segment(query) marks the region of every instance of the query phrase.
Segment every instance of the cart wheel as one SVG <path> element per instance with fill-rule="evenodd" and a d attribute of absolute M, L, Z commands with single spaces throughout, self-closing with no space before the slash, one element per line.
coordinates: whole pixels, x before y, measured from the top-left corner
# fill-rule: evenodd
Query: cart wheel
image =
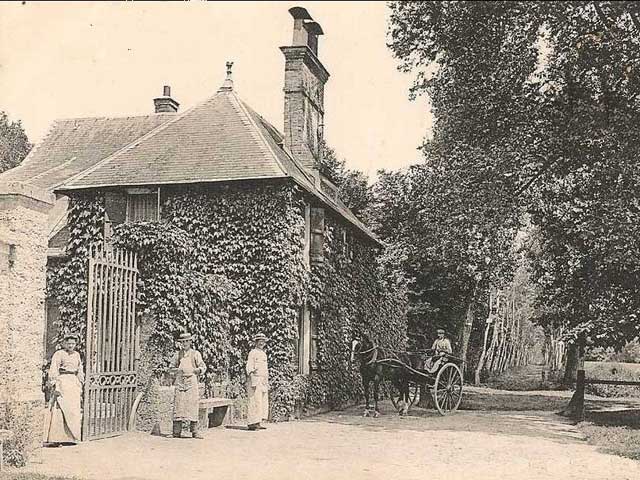
<path fill-rule="evenodd" d="M 438 371 L 432 392 L 433 399 L 437 409 L 441 415 L 446 415 L 456 411 L 461 401 L 462 395 L 463 380 L 461 372 L 458 366 L 452 363 L 447 363 Z"/>
<path fill-rule="evenodd" d="M 400 401 L 400 393 L 396 387 L 390 382 L 386 382 L 386 385 L 389 396 L 394 407 L 397 411 L 399 409 Z M 409 385 L 409 407 L 413 406 L 417 401 L 419 397 L 420 390 L 418 385 L 412 382 Z"/>

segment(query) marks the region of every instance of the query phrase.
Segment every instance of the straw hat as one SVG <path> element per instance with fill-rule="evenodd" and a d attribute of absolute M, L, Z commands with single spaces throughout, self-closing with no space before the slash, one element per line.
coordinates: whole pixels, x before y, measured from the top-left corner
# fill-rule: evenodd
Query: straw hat
<path fill-rule="evenodd" d="M 266 341 L 268 340 L 267 336 L 263 333 L 258 333 L 253 336 L 253 341 L 263 340 Z"/>
<path fill-rule="evenodd" d="M 188 341 L 192 340 L 192 335 L 188 333 L 181 333 L 179 336 L 177 341 L 180 342 L 184 341 Z"/>

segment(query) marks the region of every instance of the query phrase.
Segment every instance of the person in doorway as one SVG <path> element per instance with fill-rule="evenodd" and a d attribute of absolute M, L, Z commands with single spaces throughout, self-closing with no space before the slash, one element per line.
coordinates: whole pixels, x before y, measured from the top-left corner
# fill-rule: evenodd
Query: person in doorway
<path fill-rule="evenodd" d="M 261 425 L 261 421 L 267 421 L 269 409 L 268 398 L 269 387 L 268 380 L 268 365 L 266 353 L 263 351 L 267 341 L 266 335 L 259 333 L 253 337 L 254 347 L 249 353 L 246 365 L 247 381 L 248 407 L 247 421 L 249 430 L 253 431 L 267 428 Z"/>
<path fill-rule="evenodd" d="M 75 335 L 69 334 L 63 338 L 63 348 L 53 354 L 48 374 L 49 387 L 51 391 L 48 413 L 45 428 L 45 436 L 44 441 L 47 446 L 57 446 L 75 444 L 81 440 L 81 403 L 82 387 L 84 383 L 84 374 L 82 361 L 80 355 L 76 350 L 78 340 Z"/>
<path fill-rule="evenodd" d="M 172 359 L 170 372 L 176 375 L 175 382 L 175 392 L 173 422 L 173 437 L 178 438 L 182 437 L 182 425 L 184 420 L 190 422 L 190 429 L 193 438 L 199 439 L 203 438 L 198 429 L 199 400 L 198 377 L 206 371 L 206 366 L 200 353 L 192 347 L 192 336 L 186 332 L 178 337 L 179 350 Z"/>
<path fill-rule="evenodd" d="M 436 372 L 442 363 L 447 354 L 452 354 L 452 348 L 450 340 L 445 337 L 445 330 L 438 327 L 437 332 L 438 338 L 434 342 L 432 346 L 433 354 L 427 361 L 425 366 L 426 370 L 432 373 Z"/>

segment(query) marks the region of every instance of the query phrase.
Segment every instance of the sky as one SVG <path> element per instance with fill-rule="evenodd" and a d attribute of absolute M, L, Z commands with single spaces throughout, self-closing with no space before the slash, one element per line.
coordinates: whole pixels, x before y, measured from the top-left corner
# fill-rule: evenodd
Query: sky
<path fill-rule="evenodd" d="M 427 99 L 407 100 L 413 76 L 397 70 L 397 61 L 386 46 L 388 10 L 385 2 L 240 2 L 138 3 L 66 2 L 14 3 L 2 2 L 0 6 L 0 108 L 13 120 L 20 120 L 32 143 L 41 140 L 53 120 L 60 118 L 129 116 L 153 113 L 153 98 L 161 95 L 163 85 L 170 85 L 181 112 L 213 95 L 225 79 L 225 62 L 232 59 L 234 86 L 239 96 L 282 131 L 284 58 L 278 47 L 291 44 L 293 21 L 287 10 L 293 6 L 304 6 L 324 30 L 319 46 L 319 57 L 331 75 L 325 89 L 325 138 L 350 168 L 361 170 L 373 177 L 378 169 L 398 169 L 420 160 L 418 147 L 431 129 L 432 120 Z"/>

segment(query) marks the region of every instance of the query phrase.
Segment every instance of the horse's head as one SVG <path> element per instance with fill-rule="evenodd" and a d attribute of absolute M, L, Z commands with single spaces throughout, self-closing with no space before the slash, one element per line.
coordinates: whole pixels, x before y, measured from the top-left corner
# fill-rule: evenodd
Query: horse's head
<path fill-rule="evenodd" d="M 358 339 L 354 338 L 352 341 L 351 348 L 351 352 L 350 359 L 351 363 L 353 363 L 355 359 L 355 355 L 361 351 L 361 341 Z"/>
<path fill-rule="evenodd" d="M 366 333 L 362 333 L 357 337 L 352 340 L 351 349 L 351 362 L 355 361 L 355 356 L 363 352 L 370 351 L 373 347 L 373 343 L 369 337 Z"/>

